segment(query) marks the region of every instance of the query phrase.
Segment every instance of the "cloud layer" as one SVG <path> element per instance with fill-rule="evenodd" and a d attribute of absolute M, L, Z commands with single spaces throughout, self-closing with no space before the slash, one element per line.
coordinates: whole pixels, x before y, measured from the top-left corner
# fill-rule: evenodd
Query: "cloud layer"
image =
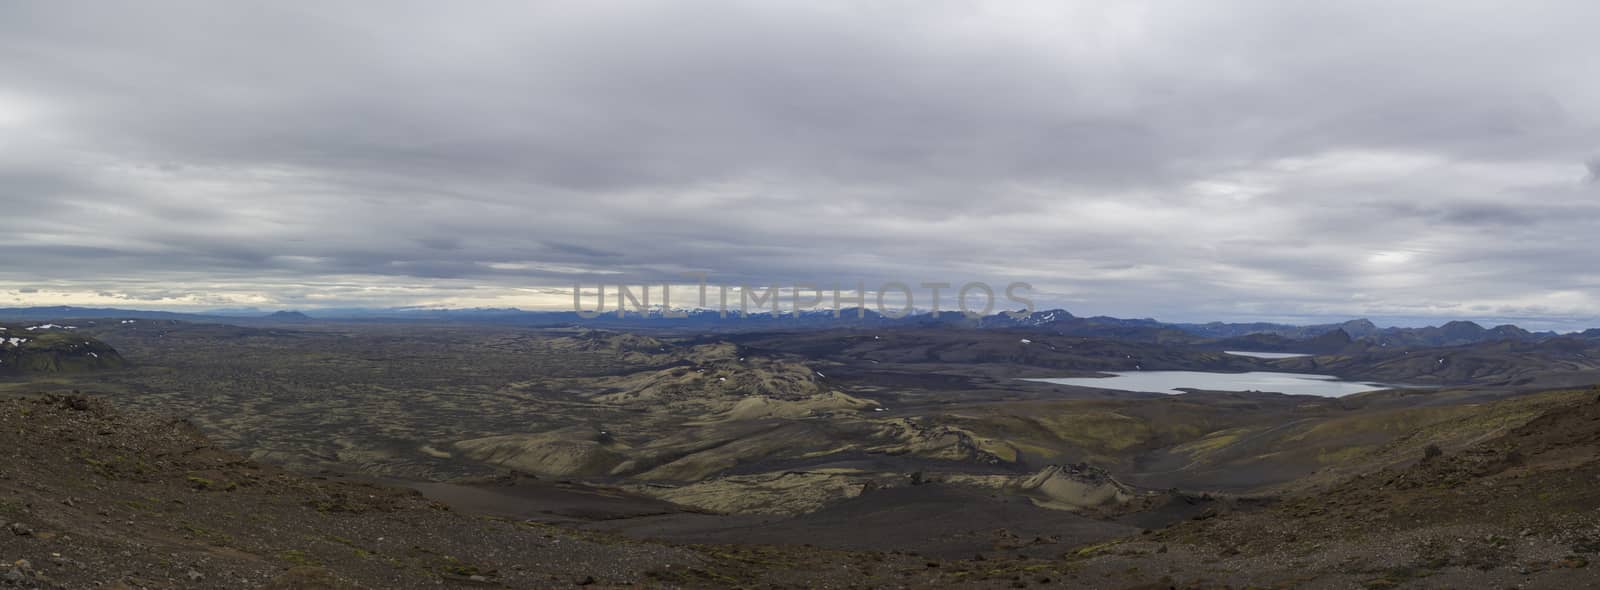
<path fill-rule="evenodd" d="M 1520 318 L 1581 325 L 1600 315 L 1592 236 L 1600 234 L 1600 79 L 1593 75 L 1598 7 L 1577 3 L 1453 3 L 1442 8 L 1378 3 L 1041 3 L 869 2 L 342 3 L 296 6 L 166 2 L 112 5 L 22 1 L 0 5 L 0 301 L 161 306 L 565 305 L 561 289 L 574 283 L 683 281 L 683 272 L 704 272 L 721 283 L 1031 282 L 1041 303 L 1087 312 L 1183 319 L 1372 316 L 1404 318 Z"/>

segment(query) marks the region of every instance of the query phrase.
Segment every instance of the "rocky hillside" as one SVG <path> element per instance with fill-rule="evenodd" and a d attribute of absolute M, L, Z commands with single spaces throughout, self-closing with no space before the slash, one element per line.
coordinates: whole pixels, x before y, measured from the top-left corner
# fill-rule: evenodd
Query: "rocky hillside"
<path fill-rule="evenodd" d="M 1590 563 L 1600 552 L 1600 498 L 1593 493 L 1600 471 L 1600 401 L 1593 394 L 1547 410 L 1526 423 L 1488 440 L 1452 452 L 1432 445 L 1418 449 L 1409 464 L 1369 472 L 1288 495 L 1263 508 L 1211 511 L 1189 521 L 1133 539 L 1079 550 L 1087 567 L 1150 567 L 1154 562 L 1179 571 L 1200 572 L 1210 584 L 1238 587 L 1386 588 L 1596 588 L 1600 574 Z"/>
<path fill-rule="evenodd" d="M 844 587 L 852 584 L 934 587 L 950 585 L 945 563 L 907 554 L 832 551 L 801 547 L 682 545 L 640 541 L 609 534 L 460 513 L 409 490 L 323 477 L 308 477 L 250 461 L 214 446 L 185 421 L 116 411 L 95 400 L 72 396 L 0 399 L 0 514 L 0 588 L 49 589 L 267 588 L 276 590 L 373 588 L 770 587 Z M 984 587 L 1010 587 L 1017 580 L 1064 575 L 1029 562 L 990 560 L 981 576 L 961 578 Z"/>
<path fill-rule="evenodd" d="M 1524 384 L 1539 378 L 1568 374 L 1591 376 L 1600 370 L 1600 346 L 1585 340 L 1563 337 L 1537 342 L 1508 340 L 1468 345 L 1435 348 L 1375 349 L 1366 342 L 1357 342 L 1339 352 L 1320 356 L 1283 359 L 1269 362 L 1278 370 L 1334 374 L 1343 377 L 1393 383 L 1429 384 L 1448 383 L 1481 383 Z"/>
<path fill-rule="evenodd" d="M 45 323 L 41 324 L 0 324 L 0 376 L 27 373 L 71 373 L 116 368 L 124 366 L 124 360 L 114 348 L 96 339 L 79 334 L 75 326 Z"/>
<path fill-rule="evenodd" d="M 1132 525 L 1130 537 L 1081 545 L 1050 538 L 1009 538 L 1007 530 L 976 528 L 972 534 L 995 537 L 995 553 L 984 549 L 970 559 L 932 559 L 907 552 L 834 551 L 801 546 L 693 545 L 643 541 L 608 533 L 460 513 L 406 490 L 336 478 L 310 477 L 255 463 L 214 446 L 186 422 L 153 415 L 121 413 L 82 397 L 0 399 L 0 477 L 0 588 L 409 588 L 451 586 L 496 588 L 597 587 L 1024 587 L 1049 586 L 1123 588 L 1299 587 L 1320 588 L 1471 587 L 1592 587 L 1600 574 L 1588 564 L 1600 550 L 1600 505 L 1592 493 L 1600 472 L 1600 398 L 1576 390 L 1524 405 L 1530 415 L 1473 443 L 1394 447 L 1414 459 L 1297 489 L 1277 498 L 1250 500 L 1136 492 L 1099 469 L 1081 465 L 1054 467 L 986 489 L 956 481 L 868 490 L 840 482 L 869 503 L 972 488 L 987 496 L 1010 489 L 1035 503 L 1087 510 L 1085 518 L 1113 518 Z M 671 500 L 709 508 L 746 495 L 737 477 L 768 477 L 759 473 L 675 488 Z M 770 487 L 829 477 L 828 471 L 788 472 Z M 859 531 L 859 535 L 892 538 L 892 528 Z M 1031 547 L 1028 553 L 1000 554 L 1007 547 Z"/>

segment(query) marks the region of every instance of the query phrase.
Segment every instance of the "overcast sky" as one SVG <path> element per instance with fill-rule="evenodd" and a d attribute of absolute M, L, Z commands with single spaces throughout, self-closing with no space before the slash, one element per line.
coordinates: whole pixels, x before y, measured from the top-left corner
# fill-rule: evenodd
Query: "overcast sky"
<path fill-rule="evenodd" d="M 670 281 L 697 270 L 722 283 L 1031 282 L 1039 304 L 1077 312 L 1184 320 L 1330 318 L 1507 319 L 1528 325 L 1600 325 L 1600 248 L 1600 4 L 1589 2 L 795 2 L 79 2 L 0 2 L 0 305 L 311 308 L 362 305 L 569 307 L 572 283 Z"/>

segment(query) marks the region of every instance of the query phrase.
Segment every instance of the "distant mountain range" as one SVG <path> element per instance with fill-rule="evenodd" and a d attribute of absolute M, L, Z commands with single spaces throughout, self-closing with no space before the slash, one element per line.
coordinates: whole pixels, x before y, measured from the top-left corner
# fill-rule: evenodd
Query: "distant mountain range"
<path fill-rule="evenodd" d="M 1222 349 L 1293 352 L 1331 353 L 1354 348 L 1406 348 L 1462 345 L 1498 341 L 1538 342 L 1563 337 L 1600 341 L 1600 328 L 1564 335 L 1553 332 L 1531 332 L 1510 324 L 1486 328 L 1471 321 L 1452 321 L 1442 325 L 1417 328 L 1381 327 L 1366 319 L 1327 324 L 1299 325 L 1272 323 L 1170 323 L 1147 318 L 1079 317 L 1059 308 L 1028 313 L 1006 312 L 975 318 L 945 311 L 937 317 L 925 312 L 899 317 L 887 316 L 869 309 L 821 310 L 777 314 L 759 313 L 744 316 L 737 311 L 653 309 L 643 314 L 630 312 L 619 318 L 614 310 L 588 319 L 574 312 L 530 311 L 511 308 L 445 309 L 401 308 L 379 309 L 360 308 L 319 310 L 309 314 L 297 311 L 230 310 L 221 312 L 195 313 L 58 306 L 48 307 L 0 308 L 0 320 L 50 320 L 84 318 L 111 318 L 245 323 L 380 322 L 472 323 L 536 327 L 583 326 L 608 329 L 723 332 L 821 329 L 859 327 L 898 328 L 1006 329 L 1040 330 L 1058 334 L 1149 342 L 1202 345 Z"/>

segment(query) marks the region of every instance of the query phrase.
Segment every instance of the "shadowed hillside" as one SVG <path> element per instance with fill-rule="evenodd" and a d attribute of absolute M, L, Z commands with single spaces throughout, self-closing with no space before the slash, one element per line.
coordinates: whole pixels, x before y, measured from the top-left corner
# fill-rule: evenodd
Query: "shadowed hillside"
<path fill-rule="evenodd" d="M 119 368 L 124 365 L 124 360 L 114 348 L 93 338 L 77 333 L 77 327 L 45 323 L 41 324 L 0 324 L 0 375 L 15 375 L 31 373 L 70 373 Z"/>

